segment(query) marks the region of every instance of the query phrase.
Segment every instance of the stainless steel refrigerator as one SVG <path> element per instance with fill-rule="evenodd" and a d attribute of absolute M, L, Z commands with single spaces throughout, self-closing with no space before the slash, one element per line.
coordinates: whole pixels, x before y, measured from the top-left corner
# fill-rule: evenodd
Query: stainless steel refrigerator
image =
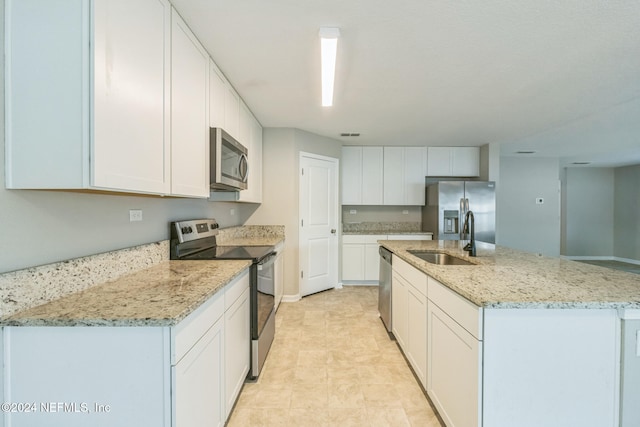
<path fill-rule="evenodd" d="M 471 209 L 475 220 L 475 240 L 490 243 L 495 243 L 495 183 L 491 181 L 441 181 L 426 186 L 426 203 L 422 213 L 423 231 L 431 231 L 435 234 L 432 238 L 440 240 L 467 240 L 469 236 L 463 234 L 463 225 L 466 213 Z"/>

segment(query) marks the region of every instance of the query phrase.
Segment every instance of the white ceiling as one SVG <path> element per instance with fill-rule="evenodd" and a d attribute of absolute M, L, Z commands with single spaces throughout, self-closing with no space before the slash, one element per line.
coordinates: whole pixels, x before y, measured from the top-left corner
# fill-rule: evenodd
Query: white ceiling
<path fill-rule="evenodd" d="M 587 160 L 597 165 L 640 164 L 640 0 L 485 0 L 479 1 L 375 0 L 171 0 L 264 127 L 294 127 L 336 139 L 350 145 L 480 145 L 500 142 L 503 156 L 518 150 L 536 150 L 535 156 L 560 157 L 562 163 Z M 340 27 L 334 107 L 320 107 L 319 29 L 322 25 Z M 340 138 L 340 132 L 361 132 L 359 138 Z"/>

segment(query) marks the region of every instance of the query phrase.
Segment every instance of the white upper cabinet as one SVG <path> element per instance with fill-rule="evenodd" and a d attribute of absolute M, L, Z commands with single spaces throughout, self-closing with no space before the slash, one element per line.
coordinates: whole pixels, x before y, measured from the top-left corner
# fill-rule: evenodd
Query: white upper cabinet
<path fill-rule="evenodd" d="M 382 192 L 383 178 L 383 147 L 346 146 L 342 148 L 342 204 L 347 205 L 381 205 L 383 202 Z"/>
<path fill-rule="evenodd" d="M 427 174 L 434 177 L 443 176 L 470 177 L 475 177 L 479 176 L 479 168 L 480 152 L 479 147 L 428 147 L 428 159 Z"/>
<path fill-rule="evenodd" d="M 209 75 L 209 126 L 215 128 L 225 128 L 225 107 L 226 85 L 226 80 L 223 75 L 211 59 L 209 61 L 210 66 Z"/>
<path fill-rule="evenodd" d="M 6 184 L 8 188 L 87 189 L 165 194 L 170 190 L 170 175 L 168 110 L 171 7 L 166 0 L 95 0 L 91 9 L 86 2 L 44 2 L 37 0 L 6 0 L 6 7 L 6 166 Z"/>
<path fill-rule="evenodd" d="M 179 15 L 173 10 L 172 20 L 171 103 L 171 159 L 172 163 L 171 184 L 171 194 L 183 196 L 209 197 L 209 107 L 208 91 L 209 77 L 209 59 L 208 54 Z"/>
<path fill-rule="evenodd" d="M 239 192 L 238 201 L 257 203 L 262 203 L 262 128 L 258 121 L 253 116 L 243 101 L 240 105 L 240 137 L 239 142 L 245 146 L 248 150 L 248 178 L 247 189 Z"/>
<path fill-rule="evenodd" d="M 246 106 L 241 107 L 242 101 L 237 93 L 214 62 L 210 59 L 209 96 L 210 109 L 209 118 L 209 123 L 210 127 L 222 128 L 241 143 L 246 146 L 248 137 L 245 116 L 246 118 L 246 114 L 243 110 Z M 245 120 L 244 129 L 242 121 Z"/>
<path fill-rule="evenodd" d="M 426 167 L 425 158 L 425 147 L 384 147 L 384 177 L 383 194 L 384 205 L 424 205 Z"/>

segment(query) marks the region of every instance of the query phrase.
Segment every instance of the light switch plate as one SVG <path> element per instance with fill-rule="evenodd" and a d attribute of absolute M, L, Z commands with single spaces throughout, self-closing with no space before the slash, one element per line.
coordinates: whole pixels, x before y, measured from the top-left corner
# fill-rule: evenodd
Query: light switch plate
<path fill-rule="evenodd" d="M 352 209 L 348 212 L 353 215 L 353 214 L 357 214 L 357 210 L 353 209 Z"/>

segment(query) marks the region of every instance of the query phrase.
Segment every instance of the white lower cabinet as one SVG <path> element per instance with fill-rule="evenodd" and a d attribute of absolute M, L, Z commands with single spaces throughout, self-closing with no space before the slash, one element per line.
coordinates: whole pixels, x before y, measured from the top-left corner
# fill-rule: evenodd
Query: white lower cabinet
<path fill-rule="evenodd" d="M 228 417 L 236 400 L 239 395 L 250 368 L 250 309 L 249 288 L 245 287 L 242 295 L 235 300 L 225 312 L 225 337 L 224 341 L 225 357 L 225 418 Z"/>
<path fill-rule="evenodd" d="M 220 318 L 196 344 L 174 368 L 175 374 L 175 426 L 223 426 L 227 415 L 225 411 L 225 390 L 220 379 L 225 377 L 225 353 L 225 334 L 224 321 Z"/>
<path fill-rule="evenodd" d="M 479 426 L 481 418 L 480 394 L 481 376 L 482 342 L 476 339 L 430 300 L 428 304 L 427 337 L 428 341 L 427 392 L 447 426 Z"/>
<path fill-rule="evenodd" d="M 426 391 L 448 427 L 480 426 L 482 422 L 482 320 L 483 310 L 429 276 L 428 281 L 427 357 L 427 378 Z"/>
<path fill-rule="evenodd" d="M 395 337 L 423 387 L 426 387 L 427 371 L 427 276 L 399 258 L 393 256 L 392 289 L 392 329 Z"/>
<path fill-rule="evenodd" d="M 378 240 L 431 240 L 432 234 L 398 234 L 394 235 L 343 235 L 342 240 L 342 281 L 367 282 L 379 282 L 379 266 L 380 258 L 378 250 L 379 248 Z"/>
<path fill-rule="evenodd" d="M 94 427 L 128 426 L 151 427 L 195 427 L 224 425 L 248 372 L 250 352 L 249 317 L 249 269 L 235 279 L 175 326 L 87 327 L 80 326 L 62 327 L 4 327 L 2 331 L 2 378 L 5 401 L 29 403 L 36 405 L 31 412 L 4 412 L 1 425 L 20 427 L 43 425 L 50 427 L 80 427 L 90 425 Z"/>

